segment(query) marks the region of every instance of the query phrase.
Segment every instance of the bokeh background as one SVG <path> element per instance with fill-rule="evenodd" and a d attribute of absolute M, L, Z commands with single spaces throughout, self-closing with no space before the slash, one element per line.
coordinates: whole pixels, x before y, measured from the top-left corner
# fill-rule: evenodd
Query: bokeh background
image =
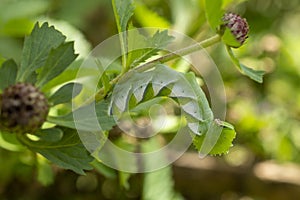
<path fill-rule="evenodd" d="M 179 199 L 230 200 L 269 200 L 298 199 L 300 195 L 300 43 L 300 1 L 296 0 L 237 0 L 232 4 L 228 4 L 227 9 L 239 13 L 248 20 L 250 27 L 249 38 L 244 46 L 234 51 L 243 63 L 254 68 L 267 71 L 263 84 L 259 84 L 242 75 L 235 69 L 226 52 L 224 45 L 218 44 L 207 49 L 223 76 L 227 97 L 227 121 L 235 125 L 237 137 L 228 155 L 217 157 L 208 157 L 201 160 L 195 151 L 191 150 L 172 165 L 172 173 L 166 174 L 172 180 Z M 29 34 L 36 21 L 48 21 L 64 33 L 71 40 L 75 40 L 76 51 L 83 57 L 87 55 L 91 49 L 102 41 L 117 33 L 110 0 L 87 0 L 83 1 L 65 0 L 0 0 L 0 61 L 12 57 L 19 63 L 25 34 Z M 53 166 L 54 180 L 41 182 L 36 177 L 38 169 L 34 157 L 30 151 L 14 149 L 0 138 L 0 199 L 132 199 L 140 199 L 147 185 L 143 181 L 143 173 L 130 176 L 127 189 L 120 186 L 122 181 L 112 169 L 101 169 L 88 172 L 86 176 L 80 176 L 70 171 L 66 171 Z M 214 34 L 206 22 L 202 0 L 136 0 L 136 10 L 132 23 L 137 27 L 157 27 L 174 29 L 200 41 Z M 163 177 L 158 177 L 148 184 L 157 184 Z"/>

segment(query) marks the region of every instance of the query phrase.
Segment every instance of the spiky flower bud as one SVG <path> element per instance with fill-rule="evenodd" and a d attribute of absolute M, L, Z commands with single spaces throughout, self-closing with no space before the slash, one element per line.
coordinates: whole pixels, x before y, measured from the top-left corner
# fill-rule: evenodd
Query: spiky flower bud
<path fill-rule="evenodd" d="M 49 108 L 47 100 L 43 93 L 37 88 L 31 84 L 25 83 L 17 83 L 17 84 L 10 86 L 5 89 L 1 95 L 0 106 L 0 129 L 10 132 L 28 133 L 32 133 L 36 131 L 45 121 L 48 114 Z"/>
<path fill-rule="evenodd" d="M 239 43 L 242 45 L 248 37 L 249 27 L 246 19 L 241 17 L 240 15 L 232 13 L 225 13 L 222 19 L 223 23 L 224 21 L 224 26 L 228 27 L 231 31 L 231 32 Z"/>

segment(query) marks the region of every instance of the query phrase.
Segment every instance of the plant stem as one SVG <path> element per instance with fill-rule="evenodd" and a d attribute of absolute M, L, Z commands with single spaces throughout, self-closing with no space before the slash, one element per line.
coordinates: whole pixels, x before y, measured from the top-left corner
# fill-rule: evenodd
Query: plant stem
<path fill-rule="evenodd" d="M 165 55 L 149 62 L 142 65 L 132 70 L 134 70 L 140 72 L 145 71 L 152 68 L 152 67 L 158 63 L 164 63 L 182 56 L 188 55 L 192 53 L 203 49 L 213 45 L 221 41 L 221 37 L 220 35 L 216 35 L 212 37 L 205 40 L 201 42 L 176 51 Z"/>
<path fill-rule="evenodd" d="M 118 14 L 115 2 L 115 0 L 112 0 L 112 5 L 115 18 L 117 26 L 118 32 L 120 33 L 119 36 L 121 50 L 122 56 L 122 70 L 121 74 L 127 73 L 125 72 L 128 71 L 126 63 L 127 62 L 126 51 L 126 43 L 125 45 L 126 32 L 122 32 L 125 30 L 122 30 Z"/>
<path fill-rule="evenodd" d="M 122 73 L 118 76 L 110 81 L 111 86 L 117 83 L 120 79 L 122 77 L 125 75 L 128 76 L 132 73 L 135 72 L 142 72 L 150 69 L 156 65 L 156 64 L 161 63 L 167 62 L 174 59 L 178 58 L 182 56 L 188 55 L 192 53 L 203 49 L 213 45 L 221 41 L 221 37 L 220 35 L 216 35 L 203 41 L 198 43 L 176 51 L 165 55 L 148 62 L 137 67 L 131 70 L 126 73 Z M 107 94 L 104 90 L 104 88 L 102 88 L 94 95 L 96 96 L 92 96 L 83 103 L 83 105 L 86 105 L 94 101 L 98 102 L 104 98 Z"/>

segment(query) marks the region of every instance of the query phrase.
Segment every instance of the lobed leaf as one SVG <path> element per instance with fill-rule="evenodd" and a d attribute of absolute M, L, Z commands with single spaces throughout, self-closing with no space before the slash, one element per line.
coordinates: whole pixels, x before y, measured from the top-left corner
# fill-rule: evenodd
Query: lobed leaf
<path fill-rule="evenodd" d="M 160 96 L 166 96 L 173 99 L 179 103 L 187 120 L 188 126 L 191 132 L 200 135 L 206 132 L 210 121 L 213 120 L 213 115 L 206 98 L 203 92 L 197 83 L 194 75 L 191 73 L 185 75 L 175 71 L 163 65 L 157 65 L 154 70 L 141 73 L 134 73 L 129 78 L 121 80 L 117 86 L 116 84 L 112 98 L 110 108 L 109 107 L 110 112 L 119 117 L 129 109 L 133 109 L 139 104 Z"/>
<path fill-rule="evenodd" d="M 44 65 L 42 67 L 38 72 L 37 82 L 37 86 L 41 87 L 61 73 L 75 60 L 77 56 L 74 52 L 74 42 L 67 42 L 69 43 L 64 43 L 59 46 L 56 48 L 51 50 Z"/>
<path fill-rule="evenodd" d="M 236 133 L 232 125 L 229 124 L 224 122 L 220 122 L 216 120 L 211 123 L 209 131 L 204 135 L 198 136 L 198 135 L 193 138 L 193 143 L 195 147 L 199 152 L 200 156 L 204 156 L 208 154 L 213 155 L 219 155 L 228 153 L 229 149 L 232 145 L 232 141 L 233 141 L 236 135 Z"/>
<path fill-rule="evenodd" d="M 44 23 L 40 28 L 37 22 L 32 32 L 29 36 L 25 38 L 24 46 L 22 54 L 21 63 L 17 76 L 17 81 L 23 82 L 28 80 L 31 75 L 35 72 L 35 70 L 43 66 L 46 62 L 48 55 L 53 48 L 56 48 L 64 42 L 66 38 L 62 33 L 58 31 L 53 27 L 49 27 L 48 23 Z"/>
<path fill-rule="evenodd" d="M 200 152 L 204 151 L 208 154 L 219 154 L 226 153 L 231 145 L 231 143 L 234 138 L 235 132 L 231 134 L 219 134 L 222 126 L 227 127 L 232 129 L 233 127 L 226 123 L 215 120 L 205 95 L 199 86 L 193 73 L 189 73 L 185 74 L 177 72 L 164 65 L 159 64 L 153 70 L 140 73 L 136 72 L 132 74 L 128 77 L 119 81 L 119 84 L 115 86 L 109 110 L 113 114 L 118 118 L 122 117 L 123 113 L 129 113 L 126 111 L 132 111 L 141 104 L 151 101 L 155 98 L 163 96 L 168 97 L 176 101 L 182 109 L 184 117 L 186 118 L 188 129 L 194 139 L 194 144 Z M 213 147 L 213 142 L 217 142 L 217 144 L 211 152 L 210 148 L 207 152 L 207 147 Z M 203 140 L 207 137 L 206 141 Z"/>

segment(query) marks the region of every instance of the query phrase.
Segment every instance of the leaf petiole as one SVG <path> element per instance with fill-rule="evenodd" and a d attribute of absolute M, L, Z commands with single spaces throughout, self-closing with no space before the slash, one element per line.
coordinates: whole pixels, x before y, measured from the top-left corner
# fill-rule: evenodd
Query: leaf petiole
<path fill-rule="evenodd" d="M 213 45 L 221 41 L 221 36 L 218 34 L 214 36 L 196 44 L 192 45 L 182 49 L 177 50 L 177 51 L 169 53 L 154 60 L 148 62 L 132 70 L 135 70 L 140 72 L 145 71 L 152 68 L 155 65 L 159 63 L 164 63 L 180 57 L 183 56 L 188 55 L 192 53 L 203 49 Z"/>

